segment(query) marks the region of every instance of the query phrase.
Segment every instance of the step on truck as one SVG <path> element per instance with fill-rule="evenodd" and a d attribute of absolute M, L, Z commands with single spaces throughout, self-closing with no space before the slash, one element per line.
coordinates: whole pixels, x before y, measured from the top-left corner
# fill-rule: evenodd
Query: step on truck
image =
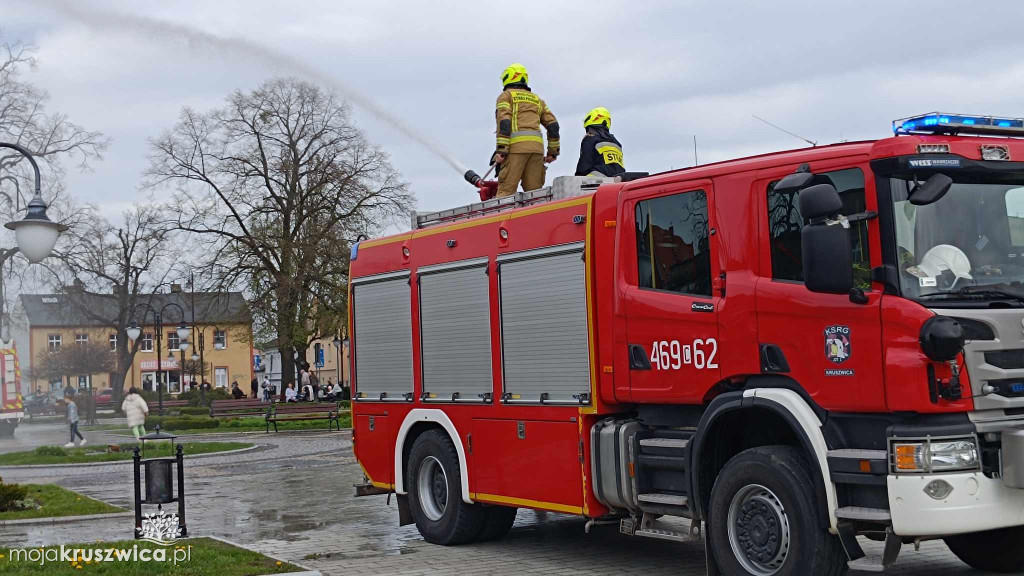
<path fill-rule="evenodd" d="M 1024 571 L 1024 206 L 1023 119 L 933 113 L 894 122 L 892 137 L 768 154 L 646 176 L 629 173 L 618 180 L 558 177 L 551 187 L 430 214 L 415 214 L 412 231 L 352 246 L 349 326 L 352 343 L 354 452 L 367 478 L 357 493 L 395 493 L 401 524 L 415 523 L 425 540 L 447 546 L 497 538 L 509 531 L 520 507 L 578 515 L 597 523 L 612 522 L 626 535 L 678 540 L 704 538 L 709 573 L 769 576 L 842 574 L 849 566 L 881 570 L 893 564 L 903 545 L 942 538 L 955 555 L 973 567 L 1000 572 Z M 863 537 L 883 543 L 881 557 L 866 557 Z"/>

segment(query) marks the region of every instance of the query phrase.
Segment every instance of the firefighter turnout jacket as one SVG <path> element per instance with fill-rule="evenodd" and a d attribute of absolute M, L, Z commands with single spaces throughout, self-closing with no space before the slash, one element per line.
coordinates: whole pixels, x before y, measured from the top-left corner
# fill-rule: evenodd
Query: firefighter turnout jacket
<path fill-rule="evenodd" d="M 618 140 L 604 126 L 588 126 L 586 134 L 582 141 L 580 155 L 575 174 L 577 176 L 599 176 L 611 177 L 619 175 L 625 172 L 622 148 Z"/>
<path fill-rule="evenodd" d="M 497 134 L 496 141 L 496 152 L 504 154 L 512 153 L 545 154 L 544 141 L 540 128 L 543 124 L 547 131 L 547 155 L 558 156 L 560 150 L 558 121 L 543 100 L 535 94 L 524 84 L 510 84 L 498 97 L 496 105 Z"/>

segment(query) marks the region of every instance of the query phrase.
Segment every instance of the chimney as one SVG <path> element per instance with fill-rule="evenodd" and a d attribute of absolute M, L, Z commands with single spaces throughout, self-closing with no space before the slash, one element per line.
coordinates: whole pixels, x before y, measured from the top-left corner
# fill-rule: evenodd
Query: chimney
<path fill-rule="evenodd" d="M 182 288 L 181 284 L 176 283 L 172 283 L 170 286 L 170 292 L 173 293 L 180 293 L 182 292 Z"/>

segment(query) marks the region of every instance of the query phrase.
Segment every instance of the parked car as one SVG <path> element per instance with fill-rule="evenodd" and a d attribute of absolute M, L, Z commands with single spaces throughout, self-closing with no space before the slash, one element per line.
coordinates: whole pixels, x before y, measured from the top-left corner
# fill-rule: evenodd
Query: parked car
<path fill-rule="evenodd" d="M 101 406 L 109 404 L 113 401 L 113 393 L 112 389 L 107 389 L 99 390 L 96 394 L 96 400 L 97 406 Z"/>
<path fill-rule="evenodd" d="M 23 401 L 23 405 L 26 415 L 30 418 L 37 416 L 42 416 L 53 415 L 57 413 L 57 407 L 51 396 L 44 394 L 38 395 L 29 395 Z"/>

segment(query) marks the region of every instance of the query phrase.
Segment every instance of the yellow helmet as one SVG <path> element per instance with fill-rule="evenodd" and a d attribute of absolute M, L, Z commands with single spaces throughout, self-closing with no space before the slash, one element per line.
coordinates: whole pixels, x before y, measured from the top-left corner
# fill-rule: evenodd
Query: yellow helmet
<path fill-rule="evenodd" d="M 528 74 L 526 69 L 522 64 L 514 63 L 507 67 L 503 72 L 501 78 L 503 86 L 504 88 L 510 84 L 517 83 L 528 84 Z"/>
<path fill-rule="evenodd" d="M 584 128 L 594 125 L 604 125 L 606 129 L 610 130 L 611 118 L 610 112 L 604 107 L 596 107 L 589 112 L 584 119 L 583 124 Z"/>

